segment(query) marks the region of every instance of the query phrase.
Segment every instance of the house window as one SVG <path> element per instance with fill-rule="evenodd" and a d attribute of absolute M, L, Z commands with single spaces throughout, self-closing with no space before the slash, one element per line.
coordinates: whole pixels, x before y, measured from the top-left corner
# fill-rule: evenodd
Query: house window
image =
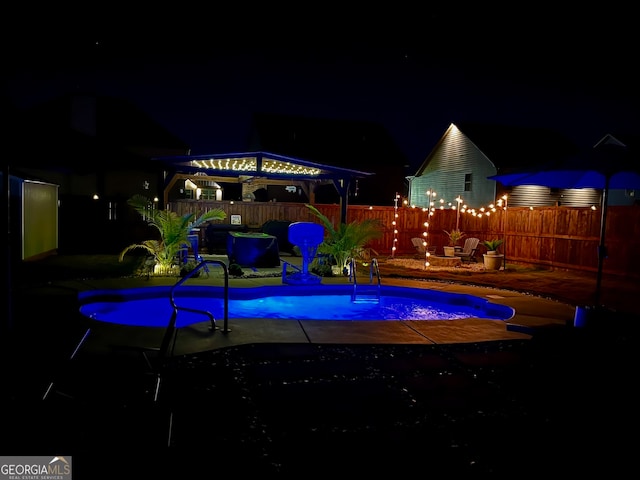
<path fill-rule="evenodd" d="M 201 191 L 200 199 L 203 200 L 216 200 L 216 190 L 212 189 L 207 189 L 203 188 Z"/>
<path fill-rule="evenodd" d="M 468 173 L 470 174 L 465 174 L 464 185 L 464 191 L 467 192 L 472 191 L 472 174 Z"/>
<path fill-rule="evenodd" d="M 197 197 L 197 190 L 189 189 L 188 188 L 184 190 L 184 198 L 188 199 L 203 200 L 216 200 L 216 189 L 212 189 L 204 188 L 200 189 L 200 195 L 201 196 Z"/>
<path fill-rule="evenodd" d="M 108 219 L 111 220 L 116 220 L 117 218 L 117 211 L 116 206 L 117 206 L 116 202 L 108 202 Z"/>

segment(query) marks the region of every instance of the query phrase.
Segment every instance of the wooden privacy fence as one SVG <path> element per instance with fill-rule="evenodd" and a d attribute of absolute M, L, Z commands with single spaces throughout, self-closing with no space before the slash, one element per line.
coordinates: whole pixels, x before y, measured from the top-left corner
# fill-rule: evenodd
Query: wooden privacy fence
<path fill-rule="evenodd" d="M 347 222 L 359 221 L 365 218 L 378 218 L 384 227 L 383 236 L 369 245 L 381 257 L 414 255 L 416 251 L 411 242 L 411 237 L 422 237 L 426 231 L 428 244 L 437 247 L 440 255 L 448 240 L 445 232 L 458 227 L 469 237 L 478 237 L 481 241 L 496 238 L 506 239 L 499 252 L 506 254 L 507 262 L 528 264 L 548 268 L 597 272 L 597 250 L 600 240 L 601 209 L 556 206 L 552 207 L 511 207 L 479 216 L 448 209 L 434 211 L 431 216 L 420 208 L 352 205 L 348 207 Z M 610 206 L 607 213 L 605 240 L 608 255 L 604 262 L 603 272 L 640 279 L 640 206 Z M 223 223 L 230 223 L 233 214 L 236 220 L 252 229 L 258 229 L 269 220 L 319 222 L 304 204 L 279 202 L 246 202 L 181 200 L 170 204 L 168 208 L 181 215 L 185 213 L 201 213 L 212 208 L 220 208 L 227 212 L 227 219 Z M 337 225 L 340 218 L 340 205 L 316 204 L 317 208 Z M 481 246 L 479 256 L 487 250 Z"/>

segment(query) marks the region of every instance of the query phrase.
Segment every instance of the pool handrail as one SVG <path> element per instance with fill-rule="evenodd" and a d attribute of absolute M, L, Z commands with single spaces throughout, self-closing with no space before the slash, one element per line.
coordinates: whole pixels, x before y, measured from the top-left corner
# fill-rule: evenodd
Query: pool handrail
<path fill-rule="evenodd" d="M 280 259 L 282 266 L 282 279 L 283 283 L 286 283 L 286 278 L 289 273 L 288 269 L 289 265 L 291 267 L 298 273 L 302 272 L 302 268 L 301 268 L 294 264 L 290 262 L 289 262 L 281 257 Z"/>
<path fill-rule="evenodd" d="M 205 314 L 210 318 L 212 331 L 216 331 L 215 317 L 208 311 L 183 307 L 176 304 L 174 294 L 176 289 L 182 285 L 203 268 L 207 269 L 207 264 L 214 264 L 222 266 L 224 274 L 224 316 L 222 333 L 227 333 L 230 331 L 228 324 L 229 283 L 228 267 L 225 262 L 220 260 L 206 259 L 196 265 L 196 267 L 175 283 L 170 290 L 170 301 L 173 308 L 173 312 L 169 323 L 167 326 L 160 349 L 160 356 L 163 357 L 167 354 L 172 338 L 174 343 L 176 339 L 175 334 L 176 327 L 175 326 L 178 310 L 182 310 Z"/>
<path fill-rule="evenodd" d="M 374 273 L 377 279 L 377 295 L 378 301 L 380 300 L 381 280 L 379 266 L 377 259 L 373 257 L 369 265 L 369 285 L 372 285 L 374 282 Z M 356 275 L 356 260 L 352 258 L 350 262 L 350 278 L 353 277 L 353 284 L 352 301 L 355 301 L 357 296 L 357 287 L 358 285 Z"/>

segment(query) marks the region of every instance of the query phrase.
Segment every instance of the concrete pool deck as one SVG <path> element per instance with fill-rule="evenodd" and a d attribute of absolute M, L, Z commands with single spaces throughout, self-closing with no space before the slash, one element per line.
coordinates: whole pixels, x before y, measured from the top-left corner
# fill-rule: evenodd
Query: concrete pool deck
<path fill-rule="evenodd" d="M 78 317 L 78 291 L 174 284 L 177 279 L 136 277 L 63 281 L 34 286 L 15 293 L 17 333 L 3 348 L 3 385 L 8 386 L 8 407 L 4 410 L 5 452 L 26 455 L 59 452 L 72 455 L 77 478 L 95 478 L 107 453 L 116 450 L 126 469 L 118 471 L 118 478 L 198 478 L 204 472 L 243 474 L 377 474 L 382 471 L 404 476 L 420 472 L 462 476 L 507 474 L 592 473 L 599 466 L 610 476 L 623 475 L 633 464 L 632 445 L 621 432 L 632 424 L 636 409 L 637 343 L 636 335 L 614 328 L 602 332 L 572 327 L 575 306 L 523 293 L 454 283 L 382 278 L 382 284 L 435 289 L 478 296 L 513 307 L 517 314 L 508 322 L 478 319 L 442 321 L 351 321 L 229 320 L 230 332 L 209 332 L 207 323 L 179 330 L 173 361 L 162 371 L 161 395 L 156 403 L 150 397 L 154 380 L 137 351 L 125 347 L 157 347 L 164 331 L 107 325 L 100 328 Z M 229 279 L 231 288 L 283 284 L 280 276 Z M 222 284 L 224 279 L 212 273 L 209 278 L 194 279 L 198 284 Z M 89 324 L 92 328 L 78 351 L 74 351 Z M 345 278 L 323 278 L 323 283 L 348 282 Z"/>
<path fill-rule="evenodd" d="M 223 320 L 220 315 L 216 318 L 217 330 L 211 333 L 209 321 L 178 329 L 174 353 L 178 355 L 253 343 L 283 343 L 354 344 L 440 344 L 502 340 L 529 339 L 534 332 L 572 325 L 576 307 L 561 302 L 516 292 L 458 284 L 418 281 L 403 279 L 382 279 L 382 284 L 471 295 L 511 307 L 516 311 L 514 317 L 507 321 L 474 318 L 457 320 L 399 321 L 354 321 L 255 319 L 228 319 L 228 332 L 223 332 Z M 83 348 L 95 350 L 108 349 L 112 345 L 153 347 L 160 344 L 164 330 L 141 327 L 129 327 L 93 322 L 93 329 Z M 86 281 L 81 288 L 98 290 L 173 285 L 177 279 L 169 277 L 151 277 L 150 279 L 130 278 Z M 305 287 L 284 285 L 280 276 L 229 279 L 229 288 L 249 288 L 269 285 L 296 289 Z M 224 285 L 224 277 L 213 271 L 208 278 L 188 280 L 186 284 L 211 285 Z M 322 279 L 321 285 L 349 284 L 349 278 L 327 277 Z"/>

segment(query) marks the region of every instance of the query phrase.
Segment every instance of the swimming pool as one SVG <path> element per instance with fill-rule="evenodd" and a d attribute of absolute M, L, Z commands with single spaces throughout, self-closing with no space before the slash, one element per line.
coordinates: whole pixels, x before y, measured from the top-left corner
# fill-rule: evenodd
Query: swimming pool
<path fill-rule="evenodd" d="M 353 285 L 313 285 L 304 287 L 278 286 L 267 286 L 248 288 L 229 288 L 228 307 L 228 319 L 266 318 L 300 320 L 333 320 L 356 321 L 379 320 L 399 321 L 406 320 L 447 320 L 469 318 L 505 320 L 512 318 L 515 312 L 511 307 L 493 303 L 483 298 L 470 295 L 399 286 L 380 286 L 380 302 L 352 302 Z M 153 327 L 166 327 L 174 310 L 170 301 L 170 287 L 142 287 L 133 289 L 88 291 L 79 293 L 80 313 L 90 319 L 114 324 Z M 175 304 L 180 307 L 175 324 L 178 328 L 209 320 L 206 316 L 196 310 L 209 312 L 218 320 L 224 318 L 224 288 L 216 286 L 184 286 L 175 291 Z"/>

